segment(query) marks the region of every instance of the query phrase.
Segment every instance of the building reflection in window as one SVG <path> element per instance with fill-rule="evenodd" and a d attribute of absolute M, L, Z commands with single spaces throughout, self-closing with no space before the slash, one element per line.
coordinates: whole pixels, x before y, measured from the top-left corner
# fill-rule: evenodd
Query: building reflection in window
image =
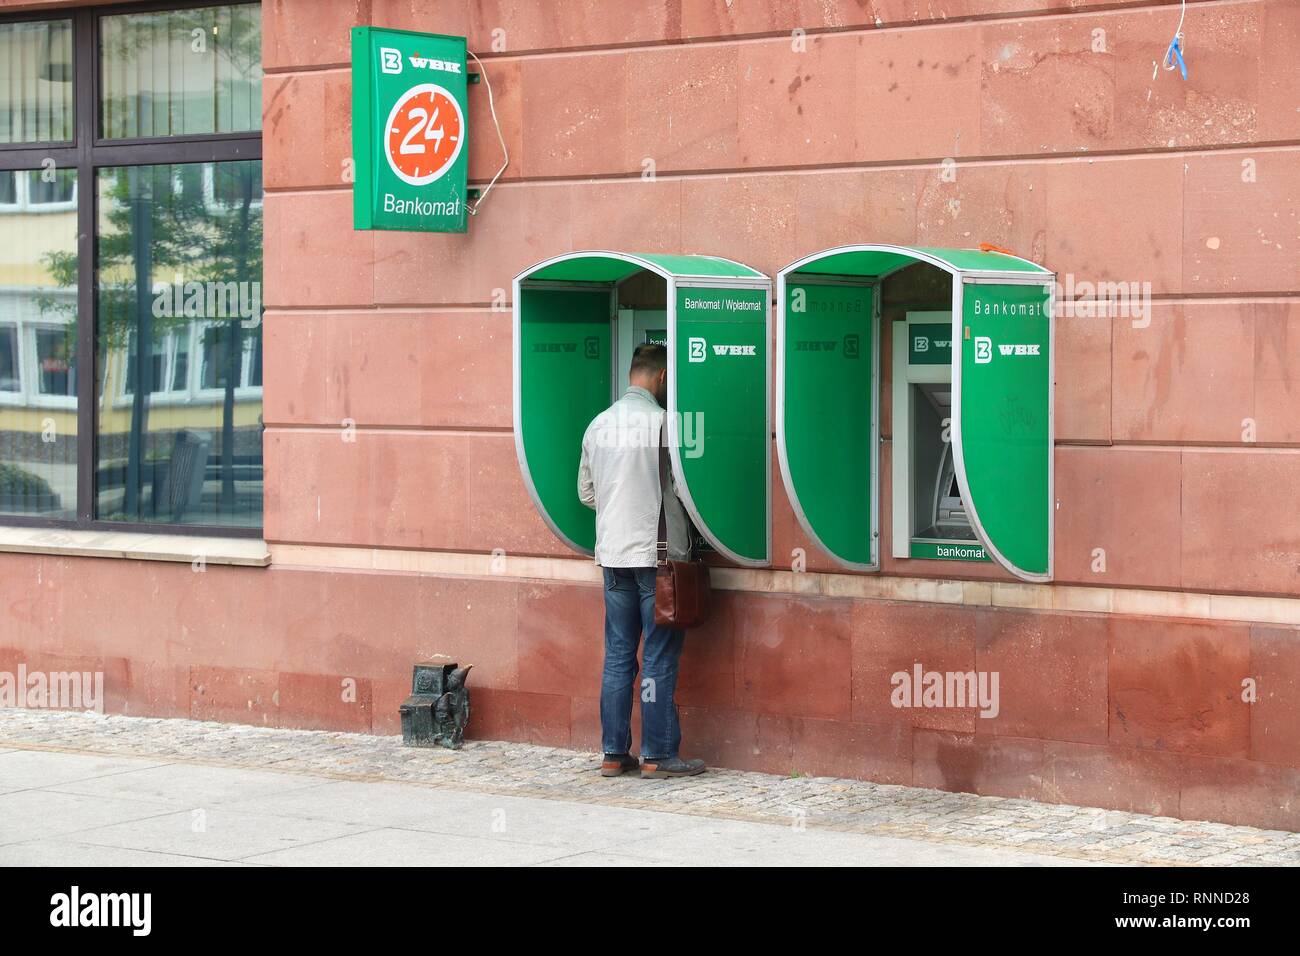
<path fill-rule="evenodd" d="M 260 161 L 114 167 L 99 171 L 97 367 L 98 414 L 96 484 L 97 516 L 102 520 L 258 528 L 262 519 L 262 411 L 261 366 L 262 189 Z"/>
<path fill-rule="evenodd" d="M 77 265 L 76 170 L 42 170 L 0 171 L 0 514 L 74 520 L 77 512 Z"/>

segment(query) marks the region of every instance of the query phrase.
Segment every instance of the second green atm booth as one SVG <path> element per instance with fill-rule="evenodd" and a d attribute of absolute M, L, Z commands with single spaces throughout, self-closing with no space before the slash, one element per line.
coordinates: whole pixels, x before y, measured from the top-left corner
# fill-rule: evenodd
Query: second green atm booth
<path fill-rule="evenodd" d="M 517 456 L 525 484 L 541 516 L 558 537 L 580 553 L 593 554 L 595 538 L 594 513 L 577 499 L 577 477 L 583 433 L 591 420 L 624 392 L 633 347 L 644 342 L 663 342 L 669 351 L 668 412 L 677 440 L 670 443 L 671 468 L 680 499 L 704 543 L 735 564 L 763 567 L 771 562 L 770 278 L 751 268 L 720 257 L 587 251 L 558 256 L 535 264 L 513 280 L 514 428 Z"/>
<path fill-rule="evenodd" d="M 921 263 L 947 274 L 952 296 L 894 316 L 891 323 L 891 552 L 894 559 L 993 560 L 1028 582 L 1052 579 L 1053 523 L 1053 273 L 1030 261 L 997 251 L 854 245 L 829 249 L 798 260 L 779 273 L 777 283 L 777 442 L 781 472 L 797 518 L 811 539 L 843 567 L 872 571 L 880 568 L 880 423 L 881 283 L 901 270 Z"/>

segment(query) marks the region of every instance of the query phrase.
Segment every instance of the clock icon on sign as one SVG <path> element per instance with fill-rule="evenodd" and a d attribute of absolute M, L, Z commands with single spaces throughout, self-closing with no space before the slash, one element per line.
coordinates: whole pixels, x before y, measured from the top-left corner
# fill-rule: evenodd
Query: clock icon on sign
<path fill-rule="evenodd" d="M 459 156 L 464 140 L 464 118 L 456 98 L 443 87 L 431 83 L 413 86 L 400 96 L 390 112 L 385 129 L 385 150 L 390 168 L 405 183 L 415 186 L 423 186 L 435 181 L 448 171 Z"/>

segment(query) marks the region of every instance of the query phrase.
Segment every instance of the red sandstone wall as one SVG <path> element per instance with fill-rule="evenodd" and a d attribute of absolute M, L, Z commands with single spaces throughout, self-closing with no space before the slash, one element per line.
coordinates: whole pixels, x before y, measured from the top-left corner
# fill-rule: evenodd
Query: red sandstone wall
<path fill-rule="evenodd" d="M 1192 3 L 1186 19 L 1191 80 L 1164 73 L 1151 84 L 1151 61 L 1162 54 L 1177 15 L 1164 5 L 968 1 L 944 6 L 944 20 L 915 26 L 925 3 L 782 3 L 314 3 L 283 0 L 266 4 L 267 329 L 267 467 L 280 477 L 268 494 L 267 537 L 279 541 L 564 555 L 531 509 L 514 464 L 509 405 L 509 312 L 491 310 L 523 267 L 559 252 L 588 247 L 716 253 L 770 272 L 815 249 L 855 240 L 964 246 L 993 241 L 1080 279 L 1150 282 L 1155 299 L 1149 328 L 1133 328 L 1130 319 L 1062 319 L 1059 332 L 1057 578 L 1063 582 L 1270 594 L 1300 594 L 1300 511 L 1276 507 L 1275 490 L 1300 486 L 1300 110 L 1300 80 L 1282 65 L 1300 53 L 1300 10 L 1284 0 Z M 354 232 L 344 167 L 350 148 L 347 28 L 357 22 L 466 34 L 487 61 L 512 162 L 468 237 Z M 472 90 L 472 178 L 490 178 L 498 152 L 482 87 Z M 814 568 L 830 566 L 805 541 L 779 488 L 774 517 L 778 565 L 805 546 Z M 950 575 L 970 568 L 886 560 L 889 573 Z M 338 441 L 344 418 L 363 429 L 358 445 Z M 957 161 L 957 182 L 941 181 L 938 162 Z M 792 52 L 793 28 L 807 29 L 806 53 Z M 1106 549 L 1106 572 L 1092 571 L 1094 548 Z M 642 181 L 643 160 L 653 159 L 658 179 Z M 1255 421 L 1255 442 L 1243 441 L 1243 420 Z M 1255 181 L 1243 182 L 1243 161 L 1254 163 Z M 497 29 L 506 51 L 490 53 Z M 1106 53 L 1092 51 L 1102 29 Z"/>
<path fill-rule="evenodd" d="M 1086 615 L 721 592 L 714 621 L 688 638 L 678 689 L 686 747 L 716 764 L 781 773 L 792 771 L 1300 829 L 1300 664 L 1294 629 Z M 521 580 L 218 567 L 195 574 L 188 565 L 0 554 L 0 605 L 7 614 L 0 669 L 103 670 L 110 712 L 381 733 L 398 733 L 397 706 L 409 691 L 410 663 L 437 650 L 474 663 L 471 736 L 598 750 L 601 595 L 596 586 Z M 972 710 L 898 710 L 889 705 L 890 676 L 916 662 L 934 670 L 999 671 L 1001 711 L 995 719 L 978 718 Z M 1262 692 L 1257 703 L 1241 702 L 1241 677 L 1254 676 Z M 342 681 L 356 680 L 357 703 L 341 701 Z M 130 614 L 106 611 L 123 605 L 123 594 L 134 595 Z"/>
<path fill-rule="evenodd" d="M 1288 0 L 1191 2 L 1186 27 L 1192 79 L 1149 78 L 1177 16 L 1176 6 L 1127 1 L 950 0 L 941 7 L 907 1 L 430 3 L 266 0 L 266 22 L 267 538 L 273 542 L 566 555 L 532 510 L 518 476 L 510 432 L 509 313 L 491 305 L 524 265 L 562 251 L 593 246 L 722 254 L 771 272 L 814 249 L 849 241 L 1006 246 L 1080 279 L 1150 281 L 1158 298 L 1150 325 L 1066 318 L 1058 325 L 1057 571 L 1061 582 L 1288 595 L 1300 593 L 1300 516 L 1291 504 L 1275 512 L 1268 491 L 1300 488 L 1300 75 L 1300 15 Z M 1300 635 L 1292 628 L 725 592 L 715 621 L 688 641 L 680 694 L 688 750 L 727 766 L 837 775 L 1300 829 Z M 392 733 L 413 660 L 437 650 L 473 662 L 474 735 L 588 748 L 598 746 L 599 589 L 555 582 L 273 568 L 265 570 L 0 554 L 0 667 L 103 668 L 113 711 Z M 347 27 L 360 23 L 464 34 L 487 61 L 513 162 L 467 237 L 353 232 L 344 162 L 350 150 Z M 1003 680 L 999 718 L 889 707 L 889 675 L 918 661 L 935 670 L 999 670 Z M 473 89 L 473 177 L 486 180 L 497 163 L 483 87 Z M 812 569 L 828 567 L 798 532 L 777 476 L 774 494 L 777 563 L 806 546 Z M 888 562 L 887 573 L 991 574 L 960 565 Z M 937 162 L 957 159 L 957 183 L 939 181 Z M 791 53 L 792 28 L 810 30 L 806 54 Z M 343 679 L 358 680 L 359 702 L 338 701 Z M 1244 677 L 1259 682 L 1259 702 L 1240 701 Z M 1094 547 L 1107 549 L 1107 574 L 1090 571 Z M 505 30 L 506 52 L 489 56 L 494 28 Z M 1241 442 L 1245 417 L 1256 419 L 1258 443 Z M 1093 29 L 1105 29 L 1108 53 L 1092 53 Z M 357 422 L 357 442 L 340 441 L 343 419 Z M 643 158 L 655 159 L 657 180 L 640 180 Z M 1242 160 L 1255 161 L 1256 182 L 1241 181 Z"/>

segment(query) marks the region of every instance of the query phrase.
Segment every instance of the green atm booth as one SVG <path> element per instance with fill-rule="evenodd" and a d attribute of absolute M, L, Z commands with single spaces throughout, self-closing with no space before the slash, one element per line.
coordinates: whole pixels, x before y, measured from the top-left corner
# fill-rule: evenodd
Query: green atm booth
<path fill-rule="evenodd" d="M 880 375 L 882 282 L 899 271 L 922 262 L 946 274 L 951 284 L 950 307 L 943 291 L 943 308 L 907 311 L 892 318 L 891 387 L 891 554 L 897 559 L 993 560 L 1023 580 L 1040 582 L 1052 579 L 1053 525 L 1053 273 L 1030 261 L 996 251 L 853 244 L 826 250 L 798 260 L 780 272 L 777 281 L 777 445 L 782 476 L 795 513 L 810 538 L 839 564 L 859 571 L 880 569 Z"/>
<path fill-rule="evenodd" d="M 576 489 L 582 437 L 589 422 L 625 391 L 632 350 L 643 342 L 665 342 L 668 352 L 668 414 L 675 440 L 670 443 L 671 468 L 679 496 L 703 543 L 740 566 L 767 566 L 771 561 L 770 363 L 769 359 L 771 279 L 756 270 L 721 257 L 584 251 L 563 255 L 534 264 L 515 278 L 513 292 L 514 431 L 519 467 L 537 510 L 557 536 L 576 551 L 591 555 L 595 544 L 594 512 L 579 502 Z"/>

